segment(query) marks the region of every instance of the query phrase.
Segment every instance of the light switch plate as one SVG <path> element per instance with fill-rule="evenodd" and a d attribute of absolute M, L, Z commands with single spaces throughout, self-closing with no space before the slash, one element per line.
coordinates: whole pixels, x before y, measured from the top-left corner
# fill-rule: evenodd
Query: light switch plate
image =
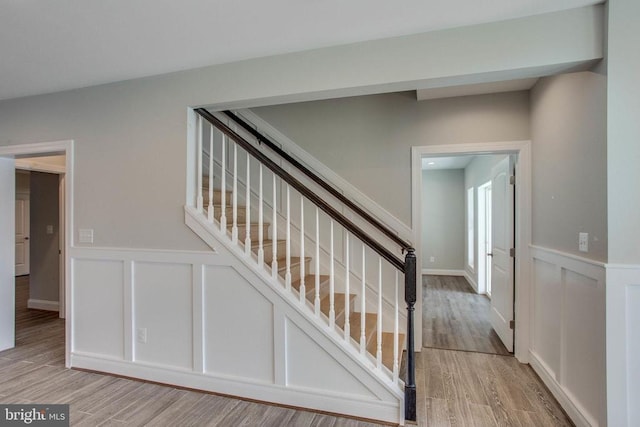
<path fill-rule="evenodd" d="M 82 243 L 93 243 L 93 229 L 79 229 L 79 242 Z"/>
<path fill-rule="evenodd" d="M 46 234 L 53 234 L 53 225 L 47 225 L 46 228 Z"/>
<path fill-rule="evenodd" d="M 579 235 L 579 251 L 584 252 L 588 252 L 588 241 L 589 235 L 588 233 L 580 232 Z"/>

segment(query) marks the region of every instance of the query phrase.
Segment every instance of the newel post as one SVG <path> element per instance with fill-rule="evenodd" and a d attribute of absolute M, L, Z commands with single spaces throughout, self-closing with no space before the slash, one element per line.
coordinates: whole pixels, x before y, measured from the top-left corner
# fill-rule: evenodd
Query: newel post
<path fill-rule="evenodd" d="M 407 365 L 405 387 L 405 420 L 416 421 L 416 394 L 415 371 L 414 327 L 414 305 L 416 301 L 416 260 L 415 249 L 409 247 L 405 259 L 405 300 L 407 304 Z"/>

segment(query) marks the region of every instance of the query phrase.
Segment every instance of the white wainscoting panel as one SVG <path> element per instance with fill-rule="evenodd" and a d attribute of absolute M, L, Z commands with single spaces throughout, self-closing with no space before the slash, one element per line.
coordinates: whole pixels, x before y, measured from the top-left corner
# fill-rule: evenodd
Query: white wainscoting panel
<path fill-rule="evenodd" d="M 631 404 L 629 409 L 629 426 L 640 424 L 640 333 L 639 329 L 640 321 L 640 285 L 632 285 L 627 287 L 626 303 L 627 323 L 626 331 L 628 347 L 627 349 L 628 365 L 627 377 L 629 378 L 628 389 L 628 400 Z"/>
<path fill-rule="evenodd" d="M 274 337 L 273 304 L 234 269 L 227 266 L 210 266 L 205 268 L 204 307 L 205 372 L 240 378 L 248 378 L 269 383 L 274 383 Z"/>
<path fill-rule="evenodd" d="M 133 299 L 134 323 L 133 327 L 134 347 L 134 360 L 156 364 L 188 369 L 193 368 L 192 346 L 192 264 L 145 262 L 133 262 Z M 138 338 L 138 331 L 142 328 L 146 329 L 147 342 L 142 344 Z"/>
<path fill-rule="evenodd" d="M 375 398 L 375 395 L 343 367 L 335 362 L 331 355 L 316 343 L 304 332 L 289 319 L 287 319 L 286 326 L 287 356 L 287 370 L 286 374 L 287 384 L 304 388 L 318 388 L 326 390 L 339 390 L 346 395 L 354 395 L 369 398 Z"/>
<path fill-rule="evenodd" d="M 607 305 L 606 309 L 607 323 L 607 413 L 608 427 L 634 427 L 640 425 L 640 327 L 640 265 L 618 264 L 607 264 Z"/>
<path fill-rule="evenodd" d="M 532 245 L 532 286 L 533 290 L 531 364 L 562 405 L 577 426 L 606 426 L 605 347 L 605 269 L 602 263 Z"/>
<path fill-rule="evenodd" d="M 403 396 L 397 386 L 373 373 L 373 362 L 364 362 L 350 346 L 345 346 L 342 339 L 336 341 L 333 333 L 306 317 L 298 300 L 280 288 L 265 282 L 241 261 L 221 246 L 214 252 L 199 252 L 73 247 L 70 252 L 72 281 L 71 304 L 72 341 L 71 366 L 270 402 L 397 423 L 403 423 Z M 138 328 L 146 328 L 146 343 L 141 342 Z"/>
<path fill-rule="evenodd" d="M 558 267 L 553 263 L 534 258 L 532 272 L 535 285 L 533 315 L 536 321 L 533 330 L 533 348 L 540 359 L 544 362 L 549 373 L 556 381 L 560 380 L 557 375 L 560 370 L 560 350 L 561 330 L 559 326 L 561 323 L 562 289 L 558 272 Z"/>
<path fill-rule="evenodd" d="M 124 357 L 124 335 L 123 296 L 124 262 L 120 260 L 111 260 L 107 259 L 99 260 L 76 258 L 73 262 L 72 268 L 73 334 L 73 351 L 104 355 L 106 357 L 119 359 Z"/>

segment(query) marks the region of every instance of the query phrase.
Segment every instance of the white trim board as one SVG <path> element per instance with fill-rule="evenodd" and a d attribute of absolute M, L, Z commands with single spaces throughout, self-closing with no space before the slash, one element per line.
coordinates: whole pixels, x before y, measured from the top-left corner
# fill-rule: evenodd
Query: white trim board
<path fill-rule="evenodd" d="M 424 146 L 413 146 L 411 152 L 412 208 L 413 241 L 417 249 L 421 248 L 422 241 L 421 237 L 422 229 L 421 221 L 415 220 L 422 217 L 422 173 L 421 160 L 423 156 L 450 156 L 472 154 L 516 154 L 518 158 L 518 166 L 516 170 L 516 182 L 518 186 L 515 217 L 516 225 L 516 286 L 515 317 L 516 321 L 515 338 L 515 356 L 521 362 L 526 364 L 529 360 L 530 336 L 530 265 L 529 246 L 531 242 L 531 141 L 505 141 L 493 142 Z M 422 287 L 417 287 L 417 293 L 416 312 L 420 313 L 422 309 Z M 416 346 L 421 345 L 422 326 L 420 322 L 416 322 Z M 418 271 L 422 270 L 422 261 L 418 255 Z"/>
<path fill-rule="evenodd" d="M 422 269 L 421 271 L 423 275 L 430 275 L 453 276 L 464 276 L 466 275 L 465 271 L 461 270 L 438 269 Z"/>
<path fill-rule="evenodd" d="M 59 311 L 59 301 L 54 301 L 34 299 L 28 299 L 27 306 L 30 309 L 34 309 L 50 311 Z"/>

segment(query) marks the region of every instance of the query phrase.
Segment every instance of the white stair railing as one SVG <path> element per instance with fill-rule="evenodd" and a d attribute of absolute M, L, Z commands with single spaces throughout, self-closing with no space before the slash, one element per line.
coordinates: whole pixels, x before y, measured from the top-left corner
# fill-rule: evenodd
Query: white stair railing
<path fill-rule="evenodd" d="M 207 119 L 216 125 L 208 126 L 208 187 L 203 189 L 203 118 L 198 116 L 197 194 L 194 204 L 198 212 L 205 216 L 203 204 L 205 190 L 208 196 L 206 220 L 220 238 L 275 285 L 291 295 L 304 312 L 338 338 L 341 343 L 390 382 L 400 387 L 404 384 L 399 378 L 399 363 L 404 334 L 401 330 L 399 320 L 400 307 L 399 282 L 402 272 L 392 256 L 380 254 L 380 248 L 374 245 L 373 250 L 367 250 L 372 244 L 363 232 L 319 196 L 309 193 L 301 183 L 278 167 L 277 162 L 264 154 L 259 147 L 250 145 L 250 137 L 225 125 L 224 121 L 212 115 Z M 271 261 L 266 260 L 264 229 L 270 225 Z M 227 182 L 231 182 L 231 228 L 227 229 Z M 305 228 L 305 202 L 315 205 L 309 227 Z M 279 232 L 284 234 L 284 259 L 279 258 Z M 271 171 L 270 188 L 264 188 L 264 167 Z M 219 216 L 214 215 L 214 196 L 218 191 L 220 195 Z M 351 325 L 351 314 L 359 315 L 360 324 Z M 300 199 L 299 210 L 291 207 L 296 197 Z M 240 226 L 245 226 L 244 236 L 238 236 Z M 244 220 L 239 222 L 239 212 L 243 208 Z M 356 340 L 351 337 L 351 328 L 355 328 Z M 279 270 L 279 262 L 284 262 L 284 271 Z M 352 295 L 359 300 L 359 304 L 354 303 Z M 374 283 L 369 283 L 367 278 L 375 278 Z M 312 269 L 306 265 L 310 257 Z M 257 225 L 251 222 L 257 215 Z M 294 265 L 297 272 L 293 278 Z M 314 287 L 308 291 L 307 284 Z M 320 225 L 328 223 L 326 229 Z M 252 209 L 258 211 L 252 216 Z M 374 316 L 375 322 L 369 321 Z"/>

